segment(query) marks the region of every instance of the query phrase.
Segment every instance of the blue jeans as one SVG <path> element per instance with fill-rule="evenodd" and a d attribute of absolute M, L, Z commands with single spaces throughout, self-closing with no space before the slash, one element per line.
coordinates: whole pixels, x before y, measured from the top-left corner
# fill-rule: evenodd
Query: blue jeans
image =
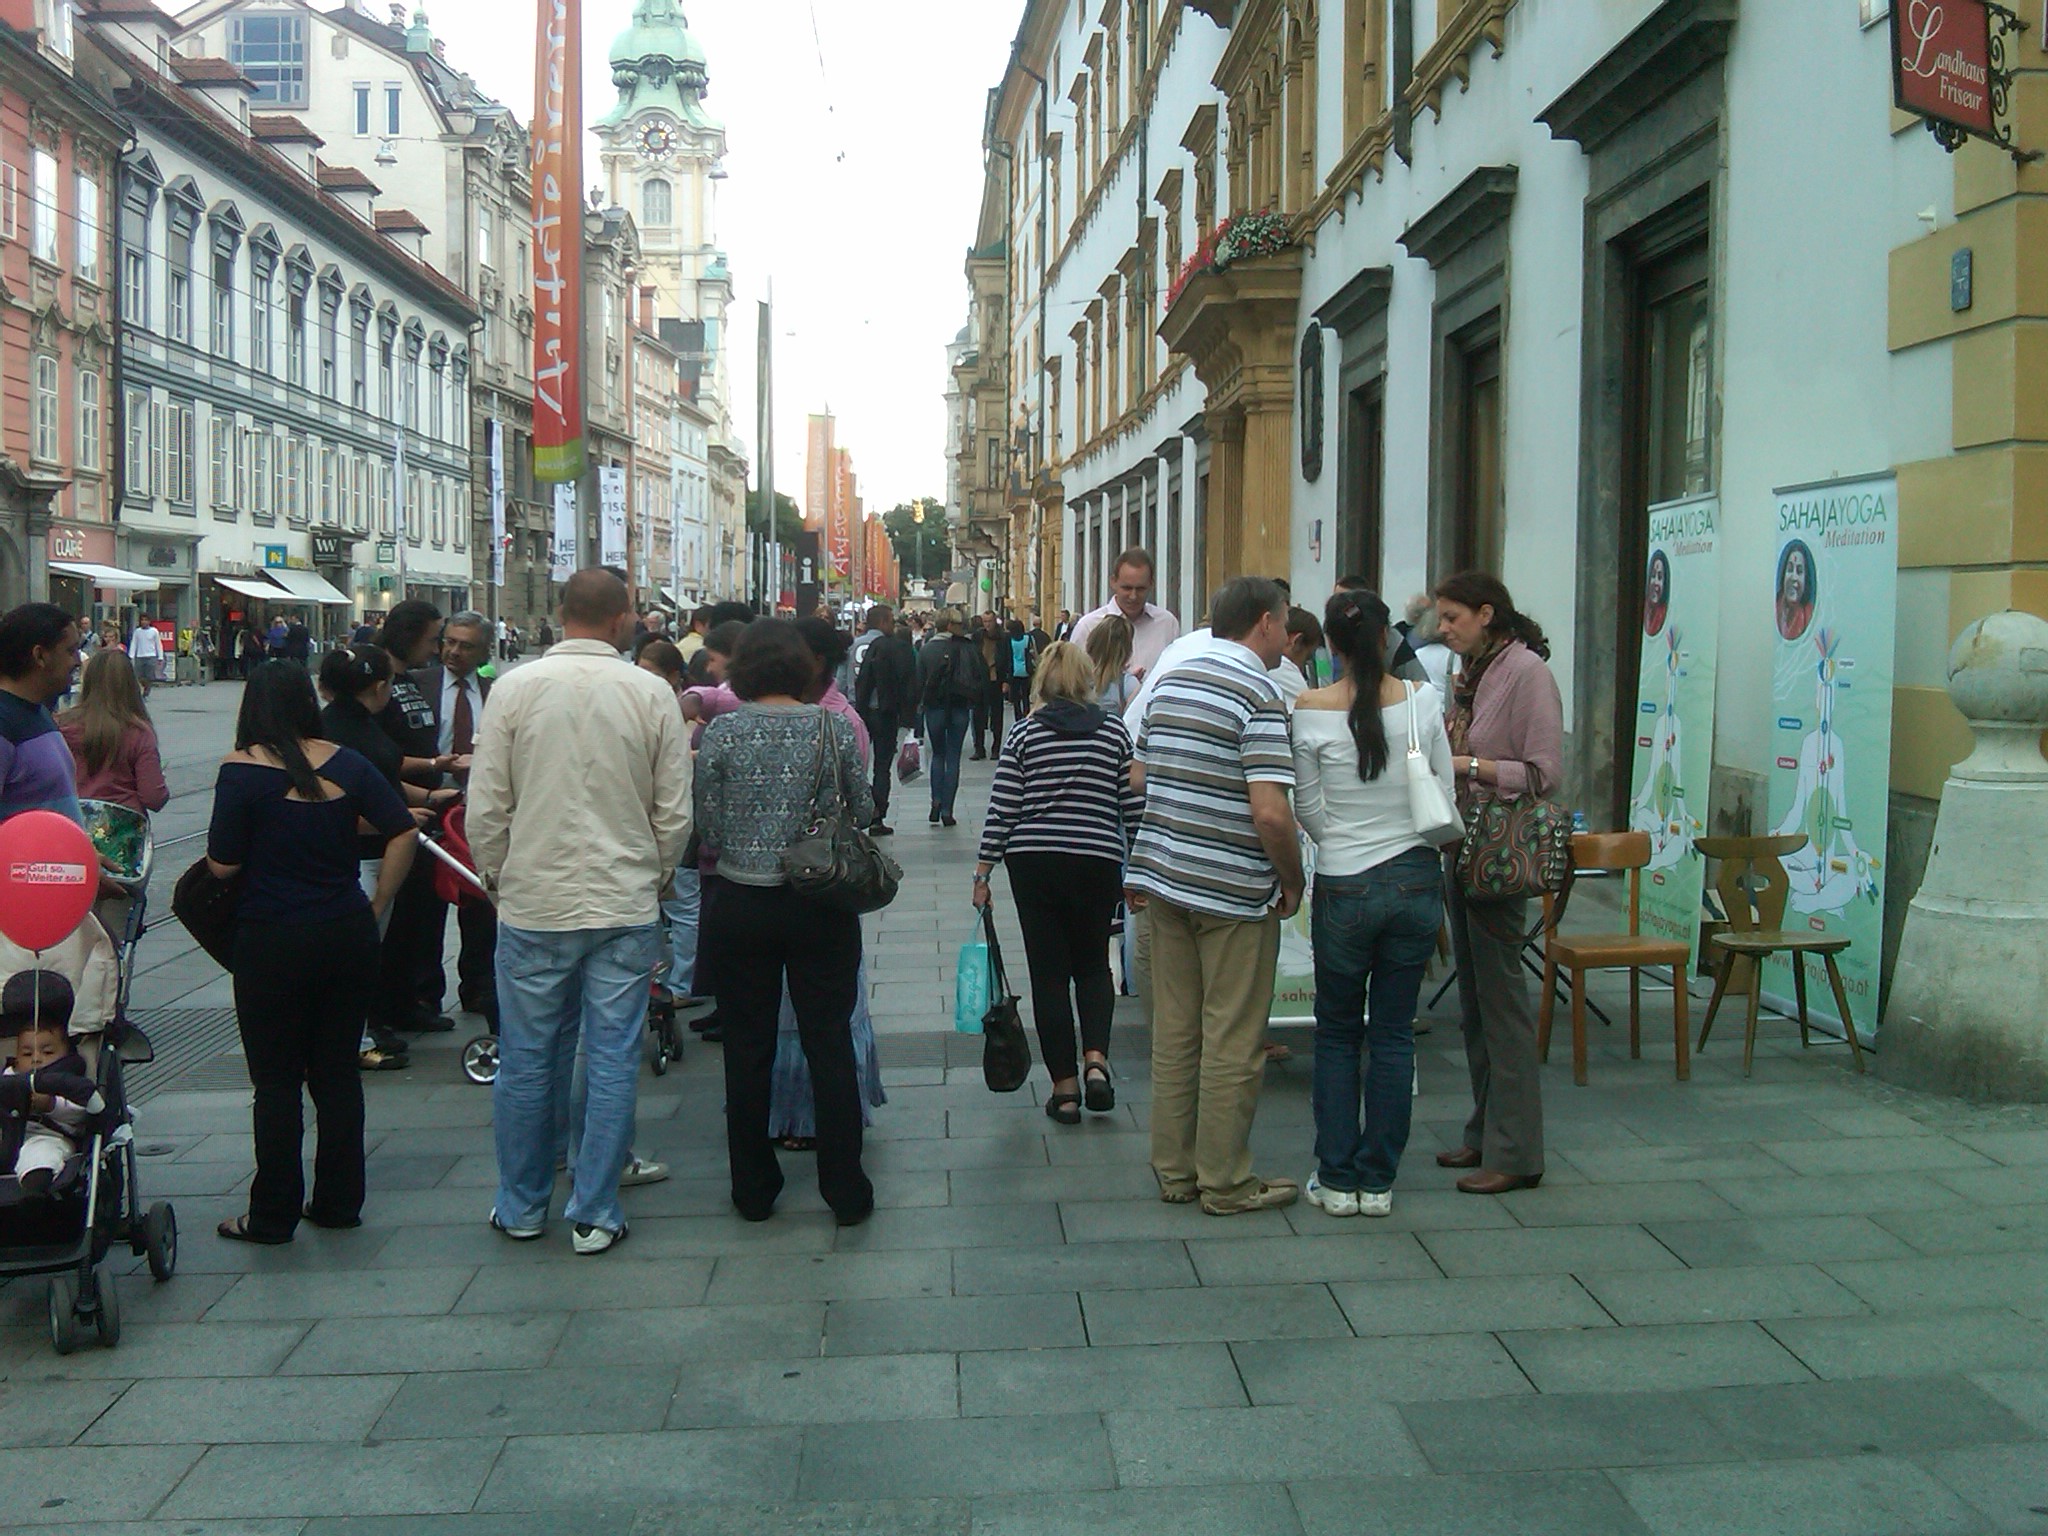
<path fill-rule="evenodd" d="M 690 995 L 695 967 L 701 914 L 701 879 L 699 867 L 694 862 L 679 867 L 674 875 L 671 895 L 662 901 L 661 909 L 667 924 L 669 955 L 665 984 L 670 992 L 678 997 Z"/>
<path fill-rule="evenodd" d="M 925 712 L 931 739 L 931 761 L 928 767 L 932 807 L 941 817 L 953 815 L 959 781 L 961 753 L 973 720 L 974 707 L 964 703 L 953 703 L 942 706 L 933 706 Z"/>
<path fill-rule="evenodd" d="M 496 969 L 500 1016 L 500 1065 L 493 1091 L 494 1138 L 499 1175 L 495 1212 L 507 1227 L 538 1226 L 545 1221 L 569 1115 L 571 1084 L 580 1039 L 587 1061 L 588 1090 L 566 1218 L 618 1231 L 626 1224 L 617 1189 L 634 1133 L 641 1046 L 652 974 L 661 954 L 659 925 L 544 933 L 501 924 Z"/>
<path fill-rule="evenodd" d="M 1316 876 L 1312 913 L 1316 990 L 1313 1095 L 1319 1182 L 1328 1189 L 1380 1193 L 1391 1188 L 1410 1133 L 1415 1046 L 1413 1026 L 1424 968 L 1433 951 L 1444 912 L 1439 857 L 1428 849 L 1414 849 L 1357 876 Z"/>

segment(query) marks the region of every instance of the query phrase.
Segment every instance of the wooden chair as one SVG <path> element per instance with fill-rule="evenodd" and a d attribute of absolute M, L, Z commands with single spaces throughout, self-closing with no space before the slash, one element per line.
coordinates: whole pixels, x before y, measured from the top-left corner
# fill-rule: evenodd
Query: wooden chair
<path fill-rule="evenodd" d="M 1761 966 L 1770 953 L 1790 953 L 1802 1047 L 1810 1047 L 1805 956 L 1818 955 L 1823 963 L 1859 1074 L 1866 1069 L 1835 957 L 1851 944 L 1847 936 L 1782 928 L 1790 883 L 1781 859 L 1807 845 L 1805 833 L 1757 837 L 1702 837 L 1694 844 L 1706 857 L 1720 861 L 1715 886 L 1727 918 L 1728 930 L 1713 934 L 1709 943 L 1720 955 L 1715 985 L 1697 1047 L 1703 1050 L 1719 1007 L 1739 967 L 1743 970 L 1748 1002 L 1743 1062 L 1744 1076 L 1751 1075 L 1759 1009 Z M 1752 894 L 1751 880 L 1762 883 Z"/>
<path fill-rule="evenodd" d="M 1629 1024 L 1631 1058 L 1640 1059 L 1640 973 L 1647 966 L 1673 967 L 1675 1064 L 1677 1080 L 1689 1080 L 1689 1022 L 1685 972 L 1690 953 L 1690 944 L 1640 934 L 1640 874 L 1651 858 L 1651 845 L 1646 832 L 1605 834 L 1579 834 L 1573 838 L 1573 859 L 1577 869 L 1626 872 L 1628 881 L 1628 932 L 1624 934 L 1561 934 L 1556 932 L 1553 899 L 1546 896 L 1543 996 L 1539 1017 L 1539 1052 L 1547 1060 L 1554 1010 L 1557 973 L 1561 967 L 1570 973 L 1573 1040 L 1573 1077 L 1578 1086 L 1587 1084 L 1587 1063 L 1585 975 L 1592 970 L 1628 969 L 1630 993 Z"/>

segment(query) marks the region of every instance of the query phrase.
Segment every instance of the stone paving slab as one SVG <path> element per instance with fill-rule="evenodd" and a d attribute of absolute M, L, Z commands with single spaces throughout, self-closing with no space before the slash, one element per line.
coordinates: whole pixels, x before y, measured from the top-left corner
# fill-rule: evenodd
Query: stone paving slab
<path fill-rule="evenodd" d="M 940 1034 L 948 1009 L 884 1009 L 877 1019 L 889 1096 L 867 1147 L 880 1209 L 867 1226 L 840 1230 L 821 1205 L 809 1156 L 782 1153 L 787 1189 L 769 1223 L 740 1222 L 726 1200 L 720 1054 L 695 1042 L 668 1077 L 644 1078 L 636 1145 L 674 1165 L 670 1182 L 625 1191 L 632 1240 L 614 1255 L 575 1258 L 559 1219 L 539 1244 L 511 1244 L 483 1226 L 492 1180 L 489 1095 L 458 1078 L 455 1035 L 422 1039 L 413 1071 L 368 1080 L 372 1191 L 364 1228 L 265 1250 L 217 1242 L 208 1229 L 247 1197 L 248 1094 L 207 1087 L 150 1098 L 139 1128 L 145 1194 L 176 1200 L 186 1241 L 179 1275 L 166 1286 L 124 1274 L 124 1343 L 59 1359 L 47 1347 L 40 1284 L 0 1285 L 0 1528 L 52 1525 L 132 1536 L 1285 1536 L 1551 1536 L 2034 1531 L 2048 1476 L 2048 1113 L 1924 1099 L 1851 1074 L 1839 1049 L 1802 1052 L 1785 1024 L 1767 1030 L 1751 1080 L 1718 1040 L 1685 1085 L 1613 1030 L 1594 1030 L 1591 1086 L 1575 1088 L 1561 1052 L 1544 1072 L 1552 1161 L 1543 1187 L 1496 1200 L 1461 1196 L 1428 1155 L 1460 1136 L 1466 1080 L 1456 1024 L 1443 1016 L 1421 1042 L 1414 1135 L 1389 1219 L 1338 1221 L 1309 1206 L 1223 1219 L 1157 1201 L 1149 1171 L 1147 1033 L 1125 998 L 1113 1042 L 1120 1106 L 1071 1130 L 1046 1120 L 1043 1072 L 1007 1099 L 985 1092 L 975 1039 Z M 944 843 L 907 818 L 894 847 L 915 878 L 870 956 L 876 998 L 937 993 L 962 935 L 965 835 Z M 1297 1059 L 1269 1069 L 1252 1145 L 1260 1171 L 1300 1178 L 1313 1166 L 1307 1030 L 1287 1029 Z"/>

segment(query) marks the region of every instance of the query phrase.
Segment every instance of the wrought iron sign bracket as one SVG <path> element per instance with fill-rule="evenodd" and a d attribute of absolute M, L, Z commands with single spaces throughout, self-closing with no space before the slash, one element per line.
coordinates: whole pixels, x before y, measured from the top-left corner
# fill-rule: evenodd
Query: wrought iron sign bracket
<path fill-rule="evenodd" d="M 1958 124 L 1930 117 L 1923 120 L 1929 132 L 1944 149 L 1952 154 L 1971 137 L 1980 137 L 2006 151 L 2017 165 L 2026 165 L 2044 159 L 2043 150 L 2021 148 L 2014 142 L 2009 121 L 2011 87 L 2016 74 L 2008 63 L 2008 49 L 2017 45 L 2018 35 L 2030 29 L 2028 23 L 2013 10 L 1989 0 L 1984 7 L 1989 14 L 1989 89 L 1996 128 L 1991 134 L 1976 134 Z"/>

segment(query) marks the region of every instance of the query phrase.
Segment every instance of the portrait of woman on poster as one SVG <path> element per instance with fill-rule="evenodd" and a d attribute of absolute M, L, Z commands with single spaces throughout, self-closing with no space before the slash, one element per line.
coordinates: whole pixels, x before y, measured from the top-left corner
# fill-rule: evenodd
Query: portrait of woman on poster
<path fill-rule="evenodd" d="M 1777 575 L 1776 598 L 1776 623 L 1781 637 L 1789 641 L 1799 640 L 1811 624 L 1817 596 L 1815 563 L 1811 551 L 1802 541 L 1794 540 L 1787 544 L 1780 558 Z"/>
<path fill-rule="evenodd" d="M 1644 607 L 1644 627 L 1646 635 L 1653 637 L 1661 633 L 1667 620 L 1671 598 L 1671 567 L 1666 551 L 1659 549 L 1652 552 L 1646 577 L 1646 593 Z"/>

